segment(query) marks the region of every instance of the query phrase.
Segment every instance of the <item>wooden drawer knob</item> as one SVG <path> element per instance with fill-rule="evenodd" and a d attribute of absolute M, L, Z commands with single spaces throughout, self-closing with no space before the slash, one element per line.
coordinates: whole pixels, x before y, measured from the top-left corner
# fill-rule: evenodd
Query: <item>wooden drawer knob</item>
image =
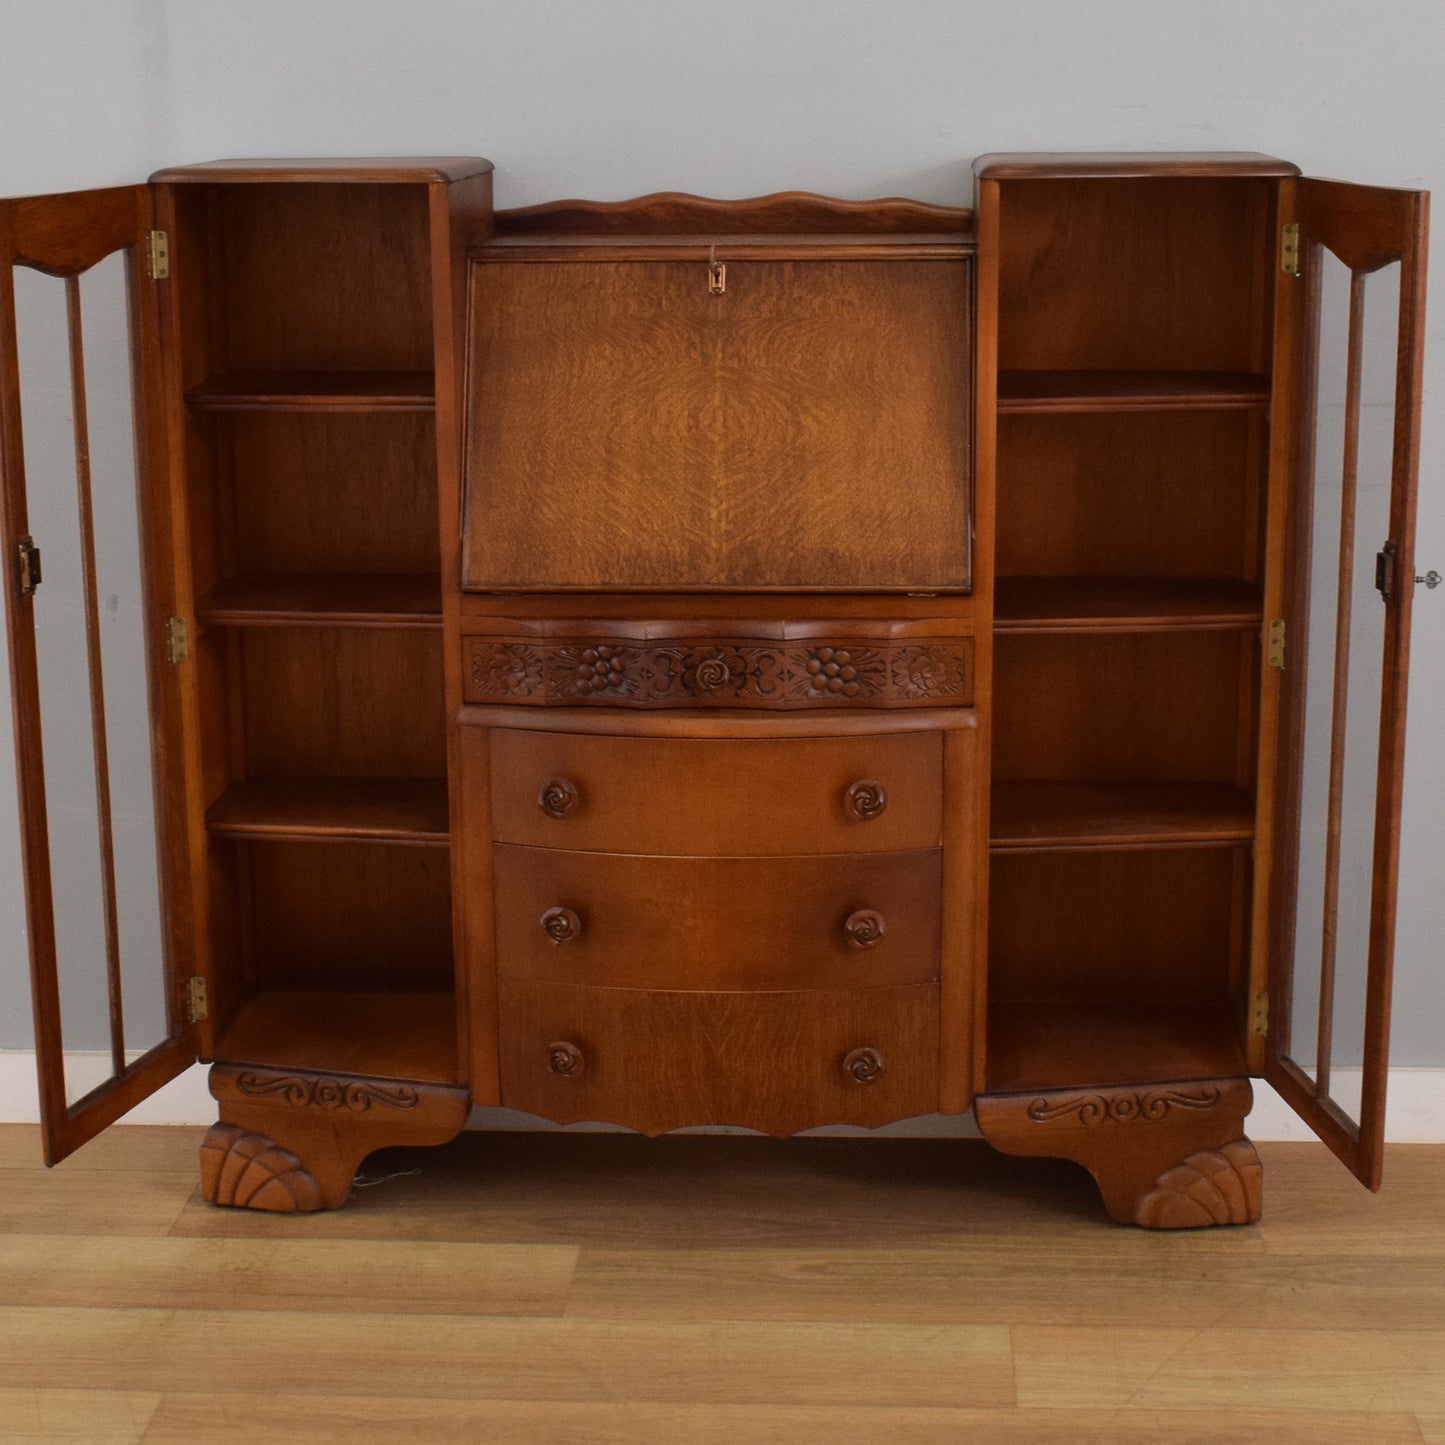
<path fill-rule="evenodd" d="M 843 931 L 851 946 L 858 949 L 866 949 L 875 946 L 886 932 L 886 923 L 881 914 L 869 909 L 854 911 L 843 923 Z"/>
<path fill-rule="evenodd" d="M 861 1084 L 870 1084 L 876 1081 L 884 1070 L 884 1063 L 881 1055 L 876 1049 L 864 1047 L 852 1050 L 843 1058 L 842 1067 L 845 1074 L 855 1082 Z"/>
<path fill-rule="evenodd" d="M 553 943 L 562 944 L 577 938 L 582 933 L 582 921 L 576 912 L 566 907 L 556 906 L 546 909 L 540 918 L 541 927 Z"/>
<path fill-rule="evenodd" d="M 565 1078 L 573 1078 L 581 1074 L 585 1068 L 585 1058 L 581 1050 L 574 1044 L 564 1041 L 555 1041 L 548 1045 L 548 1068 L 552 1073 Z"/>
<path fill-rule="evenodd" d="M 853 783 L 846 791 L 847 808 L 856 818 L 865 821 L 878 817 L 887 808 L 887 793 L 883 783 L 873 779 L 862 779 Z"/>
<path fill-rule="evenodd" d="M 578 788 L 569 780 L 561 777 L 555 777 L 547 780 L 543 785 L 538 796 L 538 806 L 551 817 L 559 819 L 567 817 L 575 807 L 579 798 Z"/>

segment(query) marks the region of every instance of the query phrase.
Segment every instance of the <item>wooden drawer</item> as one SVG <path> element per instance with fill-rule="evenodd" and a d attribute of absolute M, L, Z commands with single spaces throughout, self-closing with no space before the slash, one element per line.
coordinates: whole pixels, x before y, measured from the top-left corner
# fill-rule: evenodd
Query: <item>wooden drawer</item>
<path fill-rule="evenodd" d="M 589 853 L 502 845 L 494 850 L 498 970 L 522 979 L 630 988 L 685 990 L 778 990 L 854 988 L 937 981 L 939 975 L 941 851 L 774 858 L 699 858 Z"/>
<path fill-rule="evenodd" d="M 557 848 L 648 854 L 761 856 L 890 851 L 936 847 L 940 841 L 943 737 L 937 730 L 814 738 L 708 739 L 591 735 L 498 728 L 492 731 L 493 829 L 497 841 Z"/>
<path fill-rule="evenodd" d="M 829 1123 L 871 1127 L 938 1109 L 938 988 L 929 985 L 834 992 L 754 993 L 654 992 L 535 983 L 503 978 L 500 989 L 501 1103 L 560 1122 L 599 1121 L 621 1124 L 651 1135 L 689 1125 L 730 1123 L 782 1136 Z"/>

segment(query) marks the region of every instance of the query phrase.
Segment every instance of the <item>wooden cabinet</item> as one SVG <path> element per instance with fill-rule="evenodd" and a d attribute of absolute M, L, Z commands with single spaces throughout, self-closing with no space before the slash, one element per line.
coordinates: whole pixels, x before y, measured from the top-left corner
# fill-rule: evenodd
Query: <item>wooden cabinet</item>
<path fill-rule="evenodd" d="M 475 1102 L 656 1132 L 719 1123 L 778 1133 L 971 1110 L 997 1147 L 1085 1163 L 1114 1218 L 1160 1228 L 1256 1219 L 1261 1172 L 1243 1132 L 1252 1076 L 1267 1076 L 1366 1183 L 1378 1186 L 1412 557 L 1426 197 L 1308 180 L 1267 156 L 986 156 L 974 209 L 788 195 L 731 203 L 674 195 L 493 212 L 486 161 L 229 162 L 160 172 L 148 185 L 0 205 L 0 402 L 9 632 L 47 1155 L 59 1159 L 196 1058 L 210 1061 L 220 1118 L 201 1155 L 207 1199 L 280 1211 L 338 1205 L 367 1152 L 454 1135 Z M 161 933 L 149 953 L 127 934 L 116 778 L 106 701 L 136 684 L 113 660 L 104 596 L 106 517 L 136 507 Z M 114 259 L 127 270 L 136 484 L 94 472 L 86 422 L 111 401 L 84 361 L 90 279 Z M 65 478 L 39 472 L 23 291 L 52 288 L 51 351 L 70 362 L 77 545 L 46 535 Z M 94 775 L 97 945 L 75 965 L 66 749 Z M 112 1077 L 82 1098 L 65 1070 L 87 984 L 111 1047 Z M 156 1038 L 134 1038 L 149 978 Z M 68 637 L 76 684 L 51 659 Z"/>

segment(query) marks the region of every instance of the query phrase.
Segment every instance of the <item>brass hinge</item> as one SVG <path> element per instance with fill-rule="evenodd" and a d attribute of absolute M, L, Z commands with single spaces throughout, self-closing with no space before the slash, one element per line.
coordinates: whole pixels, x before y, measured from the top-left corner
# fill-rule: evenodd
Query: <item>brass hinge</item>
<path fill-rule="evenodd" d="M 1252 1007 L 1250 1027 L 1253 1034 L 1260 1036 L 1267 1036 L 1269 1027 L 1269 996 L 1267 992 L 1260 992 L 1254 998 Z"/>
<path fill-rule="evenodd" d="M 165 627 L 167 660 L 174 665 L 189 657 L 188 630 L 186 620 L 178 616 L 167 617 Z"/>
<path fill-rule="evenodd" d="M 17 546 L 19 569 L 19 586 L 22 596 L 33 596 L 42 580 L 41 557 L 40 550 L 31 537 L 27 535 L 18 540 Z"/>
<path fill-rule="evenodd" d="M 1282 670 L 1285 666 L 1286 638 L 1286 625 L 1284 619 L 1273 619 L 1268 624 L 1266 644 L 1266 657 L 1267 665 L 1273 668 Z"/>
<path fill-rule="evenodd" d="M 187 1018 L 190 1023 L 195 1023 L 208 1018 L 208 993 L 206 981 L 202 976 L 194 976 L 187 981 L 186 996 Z"/>
<path fill-rule="evenodd" d="M 166 279 L 170 274 L 169 240 L 167 232 L 159 230 L 151 230 L 146 233 L 145 246 L 147 275 L 153 280 Z"/>
<path fill-rule="evenodd" d="M 1281 269 L 1286 274 L 1297 277 L 1300 273 L 1300 239 L 1298 223 L 1290 222 L 1282 226 L 1281 241 Z"/>

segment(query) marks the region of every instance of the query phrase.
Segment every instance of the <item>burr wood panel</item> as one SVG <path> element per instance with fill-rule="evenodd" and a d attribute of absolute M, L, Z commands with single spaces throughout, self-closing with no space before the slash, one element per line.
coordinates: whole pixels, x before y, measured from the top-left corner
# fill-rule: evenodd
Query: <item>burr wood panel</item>
<path fill-rule="evenodd" d="M 955 589 L 968 587 L 970 261 L 734 260 L 720 292 L 711 289 L 707 261 L 633 261 L 615 263 L 482 261 L 473 264 L 470 416 L 463 585 L 481 589 Z"/>

